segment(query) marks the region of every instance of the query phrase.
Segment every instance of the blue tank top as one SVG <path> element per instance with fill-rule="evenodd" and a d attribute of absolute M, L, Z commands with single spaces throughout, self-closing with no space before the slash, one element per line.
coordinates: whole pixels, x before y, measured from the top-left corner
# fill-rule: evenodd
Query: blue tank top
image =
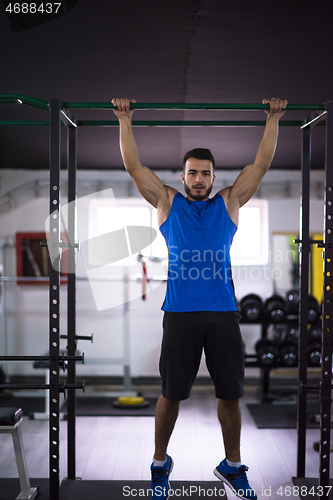
<path fill-rule="evenodd" d="M 213 198 L 203 201 L 190 201 L 178 192 L 174 197 L 171 209 L 167 219 L 160 225 L 160 230 L 167 244 L 169 256 L 167 290 L 162 310 L 174 312 L 203 311 L 237 311 L 231 274 L 230 249 L 237 228 L 227 212 L 224 201 L 220 194 L 216 194 Z"/>

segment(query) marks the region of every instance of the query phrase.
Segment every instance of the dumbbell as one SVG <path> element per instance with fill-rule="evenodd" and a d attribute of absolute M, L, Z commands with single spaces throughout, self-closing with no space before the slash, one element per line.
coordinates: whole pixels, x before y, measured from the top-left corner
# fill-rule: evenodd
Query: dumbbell
<path fill-rule="evenodd" d="M 321 364 L 321 343 L 317 341 L 319 340 L 313 339 L 309 339 L 308 342 L 308 366 L 315 367 L 319 367 Z"/>
<path fill-rule="evenodd" d="M 248 323 L 256 323 L 261 321 L 263 305 L 262 300 L 259 295 L 253 294 L 249 294 L 244 296 L 240 302 L 241 313 L 242 317 L 242 321 Z"/>
<path fill-rule="evenodd" d="M 297 366 L 298 362 L 298 342 L 299 334 L 297 326 L 297 323 L 284 325 L 281 336 L 279 341 L 278 346 L 280 353 L 280 362 L 281 366 L 290 367 Z"/>
<path fill-rule="evenodd" d="M 284 340 L 288 340 L 293 342 L 297 344 L 295 345 L 298 345 L 299 333 L 298 322 L 290 322 L 287 326 L 286 332 L 284 338 Z"/>
<path fill-rule="evenodd" d="M 276 365 L 279 355 L 279 351 L 273 341 L 269 339 L 264 338 L 258 340 L 255 345 L 255 347 L 258 363 L 261 367 L 270 368 Z"/>
<path fill-rule="evenodd" d="M 296 339 L 287 339 L 282 341 L 279 345 L 280 357 L 280 362 L 281 366 L 290 367 L 297 366 L 298 362 L 298 345 Z"/>
<path fill-rule="evenodd" d="M 295 289 L 292 289 L 287 292 L 286 296 L 287 302 L 287 314 L 294 315 L 298 314 L 299 310 L 299 290 Z M 314 296 L 310 295 L 308 297 L 308 322 L 312 324 L 318 320 L 320 314 L 320 310 L 318 302 Z"/>
<path fill-rule="evenodd" d="M 275 294 L 267 299 L 264 304 L 263 313 L 265 320 L 269 323 L 281 323 L 285 321 L 287 312 L 287 307 L 285 299 L 281 295 Z"/>
<path fill-rule="evenodd" d="M 283 324 L 275 324 L 273 330 L 273 341 L 277 344 L 281 342 L 284 338 L 286 333 L 287 325 Z"/>
<path fill-rule="evenodd" d="M 310 295 L 308 297 L 308 322 L 312 324 L 316 323 L 319 318 L 320 314 L 319 306 L 318 302 L 314 296 Z"/>
<path fill-rule="evenodd" d="M 280 353 L 280 362 L 281 366 L 289 367 L 293 367 L 297 366 L 298 362 L 298 348 L 296 344 L 289 341 L 285 341 L 287 342 L 282 342 L 280 346 L 279 345 Z"/>
<path fill-rule="evenodd" d="M 277 345 L 283 341 L 288 340 L 296 341 L 297 344 L 298 342 L 299 335 L 298 322 L 296 321 L 290 321 L 289 319 L 288 323 L 282 324 L 275 324 L 273 330 L 273 339 Z"/>
<path fill-rule="evenodd" d="M 299 290 L 297 289 L 291 289 L 286 293 L 287 307 L 287 314 L 292 315 L 298 315 L 299 309 Z"/>
<path fill-rule="evenodd" d="M 317 367 L 321 366 L 321 346 L 322 330 L 321 325 L 317 324 L 310 327 L 308 334 L 308 366 Z"/>
<path fill-rule="evenodd" d="M 313 325 L 309 328 L 308 333 L 308 341 L 315 339 L 320 343 L 321 343 L 322 335 L 322 328 L 321 323 L 317 323 L 316 325 Z"/>

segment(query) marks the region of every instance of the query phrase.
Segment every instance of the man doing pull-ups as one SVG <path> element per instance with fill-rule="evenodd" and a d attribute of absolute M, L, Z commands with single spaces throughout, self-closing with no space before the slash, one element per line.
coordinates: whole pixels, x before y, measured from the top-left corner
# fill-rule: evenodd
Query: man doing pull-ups
<path fill-rule="evenodd" d="M 273 159 L 277 142 L 279 121 L 285 111 L 287 101 L 274 98 L 262 100 L 270 105 L 265 130 L 253 163 L 245 167 L 232 185 L 221 190 L 213 197 L 209 198 L 215 180 L 213 156 L 208 149 L 198 148 L 190 151 L 184 156 L 182 179 L 186 193 L 185 197 L 174 188 L 164 185 L 154 172 L 141 164 L 132 129 L 130 103 L 136 101 L 127 99 L 113 99 L 114 111 L 120 122 L 120 147 L 124 165 L 141 195 L 157 210 L 158 225 L 167 245 L 169 252 L 168 283 L 164 302 L 163 335 L 160 360 L 160 371 L 162 379 L 162 394 L 157 402 L 155 420 L 155 451 L 151 468 L 153 498 L 166 500 L 169 496 L 169 476 L 173 467 L 173 460 L 167 453 L 167 448 L 178 414 L 180 401 L 188 398 L 198 370 L 203 349 L 205 353 L 207 367 L 215 387 L 215 394 L 218 400 L 218 418 L 221 425 L 226 457 L 214 470 L 214 474 L 231 488 L 239 498 L 256 499 L 257 495 L 248 482 L 246 472 L 249 468 L 241 463 L 240 448 L 241 418 L 239 400 L 243 395 L 244 367 L 244 355 L 231 274 L 230 249 L 238 224 L 239 210 L 256 192 Z"/>

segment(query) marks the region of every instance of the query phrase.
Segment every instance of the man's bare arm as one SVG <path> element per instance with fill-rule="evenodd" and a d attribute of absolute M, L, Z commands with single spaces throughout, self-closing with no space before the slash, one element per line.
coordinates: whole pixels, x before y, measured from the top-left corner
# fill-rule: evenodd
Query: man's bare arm
<path fill-rule="evenodd" d="M 123 99 L 113 99 L 112 102 L 118 109 L 114 111 L 119 120 L 120 128 L 120 148 L 124 164 L 126 169 L 131 176 L 135 185 L 140 193 L 150 204 L 156 208 L 161 208 L 164 212 L 170 204 L 170 200 L 177 191 L 172 188 L 165 186 L 155 173 L 147 167 L 143 166 L 141 163 L 138 150 L 132 128 L 132 115 L 135 110 L 130 110 L 130 102 L 135 102 L 135 100 Z"/>
<path fill-rule="evenodd" d="M 267 115 L 267 121 L 263 137 L 260 143 L 254 163 L 245 167 L 239 175 L 233 185 L 228 188 L 223 189 L 220 193 L 225 200 L 227 209 L 230 216 L 235 223 L 238 224 L 238 214 L 239 208 L 249 201 L 257 191 L 263 177 L 268 170 L 274 157 L 278 136 L 279 120 L 283 115 L 287 104 L 287 100 L 274 99 L 268 100 L 264 98 L 263 103 L 270 103 L 270 111 L 266 111 Z"/>

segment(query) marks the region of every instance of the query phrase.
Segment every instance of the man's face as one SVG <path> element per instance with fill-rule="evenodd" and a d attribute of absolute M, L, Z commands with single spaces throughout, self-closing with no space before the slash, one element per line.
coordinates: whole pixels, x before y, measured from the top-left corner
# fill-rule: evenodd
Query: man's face
<path fill-rule="evenodd" d="M 200 160 L 193 158 L 189 158 L 185 165 L 185 173 L 180 174 L 184 185 L 187 198 L 191 201 L 199 201 L 208 199 L 210 193 L 211 193 L 215 177 L 213 173 L 213 166 L 210 160 Z"/>

